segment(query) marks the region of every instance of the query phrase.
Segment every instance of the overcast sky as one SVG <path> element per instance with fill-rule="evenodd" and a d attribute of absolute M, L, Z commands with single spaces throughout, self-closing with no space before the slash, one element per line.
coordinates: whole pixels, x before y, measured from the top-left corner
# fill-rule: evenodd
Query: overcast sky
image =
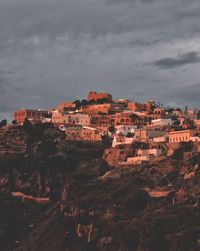
<path fill-rule="evenodd" d="M 0 118 L 9 117 L 13 110 L 24 107 L 29 108 L 51 108 L 61 101 L 85 98 L 88 91 L 93 90 L 111 92 L 114 97 L 128 98 L 135 101 L 154 99 L 168 105 L 184 105 L 200 107 L 199 101 L 200 89 L 200 0 L 195 0 L 0 0 Z"/>

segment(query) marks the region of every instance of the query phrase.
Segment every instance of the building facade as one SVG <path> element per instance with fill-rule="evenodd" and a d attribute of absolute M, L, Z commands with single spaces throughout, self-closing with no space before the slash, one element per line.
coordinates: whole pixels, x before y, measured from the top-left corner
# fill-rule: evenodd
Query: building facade
<path fill-rule="evenodd" d="M 115 126 L 116 134 L 121 133 L 126 136 L 128 133 L 134 133 L 135 129 L 137 129 L 137 126 L 135 125 L 117 125 Z"/>
<path fill-rule="evenodd" d="M 95 91 L 90 91 L 88 94 L 88 98 L 87 96 L 88 101 L 97 101 L 103 99 L 107 100 L 108 101 L 112 101 L 112 95 L 108 93 L 99 93 Z"/>
<path fill-rule="evenodd" d="M 113 115 L 111 115 L 111 123 L 114 125 L 132 125 L 134 124 L 132 119 L 131 116 L 134 113 L 130 112 L 119 112 L 121 113 L 117 113 Z"/>
<path fill-rule="evenodd" d="M 107 127 L 111 126 L 111 120 L 110 115 L 92 114 L 94 115 L 91 115 L 91 123 L 90 125 L 94 127 L 104 127 L 109 128 Z"/>
<path fill-rule="evenodd" d="M 77 141 L 101 141 L 101 136 L 98 130 L 94 128 L 90 127 L 86 127 L 78 125 L 69 125 L 71 124 L 65 126 L 65 128 L 66 140 Z"/>
<path fill-rule="evenodd" d="M 188 142 L 190 141 L 190 137 L 192 137 L 193 136 L 195 132 L 192 130 L 181 130 L 179 131 L 173 131 L 169 132 L 169 141 L 170 143 L 181 142 Z"/>
<path fill-rule="evenodd" d="M 52 123 L 55 124 L 78 124 L 84 126 L 89 126 L 90 124 L 90 116 L 88 114 L 76 113 L 62 113 L 57 110 L 52 112 Z"/>
<path fill-rule="evenodd" d="M 75 106 L 74 102 L 68 101 L 64 102 L 63 102 L 57 105 L 59 106 L 56 107 L 56 111 L 57 110 L 62 112 L 66 110 L 66 109 L 75 108 Z"/>
<path fill-rule="evenodd" d="M 96 104 L 94 105 L 82 106 L 80 111 L 84 113 L 91 114 L 97 114 L 101 113 L 104 114 L 108 114 L 111 109 L 112 109 L 112 105 L 110 104 Z"/>
<path fill-rule="evenodd" d="M 34 121 L 34 120 L 37 121 L 44 119 L 48 114 L 48 111 L 46 110 L 39 110 L 41 109 L 35 110 L 25 109 L 22 109 L 15 111 L 13 115 L 13 119 L 19 124 L 20 124 L 24 123 L 25 119 L 31 120 Z"/>

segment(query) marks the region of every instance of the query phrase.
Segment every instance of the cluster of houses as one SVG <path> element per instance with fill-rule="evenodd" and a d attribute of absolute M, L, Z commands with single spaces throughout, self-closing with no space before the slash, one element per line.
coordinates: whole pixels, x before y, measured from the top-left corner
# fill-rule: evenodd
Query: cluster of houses
<path fill-rule="evenodd" d="M 13 118 L 16 124 L 23 124 L 26 119 L 34 123 L 52 123 L 66 134 L 66 140 L 81 141 L 101 141 L 105 135 L 111 139 L 113 148 L 123 145 L 130 145 L 136 142 L 143 142 L 156 145 L 165 144 L 175 144 L 183 142 L 200 142 L 199 132 L 200 122 L 198 110 L 194 109 L 177 109 L 167 108 L 151 100 L 144 103 L 133 102 L 127 99 L 113 99 L 111 94 L 107 93 L 100 93 L 92 91 L 88 93 L 87 99 L 81 100 L 62 102 L 52 109 L 46 110 L 33 110 L 23 109 L 15 111 Z M 129 158 L 129 162 L 134 162 L 136 157 L 138 161 L 143 160 L 147 160 L 152 156 L 156 157 L 162 154 L 162 150 L 155 147 L 152 149 L 138 149 L 136 155 Z"/>

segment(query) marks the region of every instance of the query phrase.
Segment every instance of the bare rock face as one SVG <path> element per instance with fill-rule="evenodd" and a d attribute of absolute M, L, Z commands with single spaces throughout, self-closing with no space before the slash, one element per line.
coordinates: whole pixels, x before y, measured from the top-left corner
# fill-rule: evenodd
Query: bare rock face
<path fill-rule="evenodd" d="M 103 157 L 111 167 L 113 167 L 117 166 L 117 163 L 125 161 L 129 154 L 131 154 L 132 150 L 132 146 L 130 145 L 121 145 L 114 148 L 109 148 L 105 150 Z"/>

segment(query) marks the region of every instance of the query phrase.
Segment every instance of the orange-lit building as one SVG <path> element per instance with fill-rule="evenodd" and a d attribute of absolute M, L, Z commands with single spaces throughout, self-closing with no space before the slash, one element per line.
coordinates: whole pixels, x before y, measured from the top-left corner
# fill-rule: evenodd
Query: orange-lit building
<path fill-rule="evenodd" d="M 108 101 L 112 101 L 112 95 L 108 93 L 99 93 L 95 91 L 90 91 L 88 94 L 88 101 L 97 101 L 103 99 L 107 100 Z"/>
<path fill-rule="evenodd" d="M 181 130 L 179 131 L 173 131 L 169 132 L 169 141 L 170 143 L 177 142 L 188 142 L 190 141 L 190 137 L 192 137 L 195 133 L 195 131 L 193 130 Z"/>
<path fill-rule="evenodd" d="M 55 124 L 79 124 L 83 126 L 89 126 L 90 124 L 90 115 L 81 113 L 68 113 L 60 112 L 57 110 L 52 112 L 52 123 Z"/>
<path fill-rule="evenodd" d="M 94 114 L 95 115 L 91 115 L 91 126 L 96 127 L 107 127 L 111 126 L 111 117 L 110 115 L 106 115 Z"/>
<path fill-rule="evenodd" d="M 153 112 L 154 115 L 160 115 L 161 118 L 164 118 L 166 114 L 166 111 L 162 108 L 155 108 Z"/>
<path fill-rule="evenodd" d="M 128 104 L 128 108 L 129 110 L 138 111 L 148 111 L 149 107 L 149 105 L 145 103 L 130 102 Z"/>
<path fill-rule="evenodd" d="M 21 124 L 26 120 L 24 119 L 34 120 L 32 121 L 36 120 L 36 121 L 44 119 L 48 114 L 48 111 L 46 110 L 39 110 L 41 109 L 35 110 L 25 109 L 22 109 L 15 111 L 13 115 L 13 119 L 19 124 Z"/>
<path fill-rule="evenodd" d="M 138 103 L 132 102 L 128 102 L 128 109 L 131 110 L 135 111 L 138 110 Z"/>
<path fill-rule="evenodd" d="M 164 131 L 158 130 L 154 130 L 142 128 L 140 129 L 135 129 L 134 132 L 135 136 L 135 140 L 145 142 L 149 140 L 153 140 L 153 138 L 158 137 L 166 136 L 166 132 Z"/>
<path fill-rule="evenodd" d="M 89 114 L 97 114 L 99 113 L 108 114 L 109 112 L 112 108 L 112 104 L 96 104 L 94 105 L 82 106 L 80 110 L 81 112 Z"/>
<path fill-rule="evenodd" d="M 57 110 L 53 110 L 52 113 L 52 123 L 55 124 L 62 124 L 63 122 L 63 113 Z"/>
<path fill-rule="evenodd" d="M 194 125 L 196 126 L 198 133 L 200 130 L 200 119 L 196 119 L 198 120 L 194 120 Z"/>
<path fill-rule="evenodd" d="M 115 103 L 120 104 L 127 104 L 127 106 L 130 101 L 127 99 L 116 99 L 112 101 Z"/>
<path fill-rule="evenodd" d="M 74 102 L 68 101 L 67 102 L 63 102 L 59 104 L 58 105 L 55 109 L 62 112 L 63 111 L 67 109 L 74 108 L 75 108 L 75 106 Z"/>
<path fill-rule="evenodd" d="M 114 125 L 119 125 L 121 124 L 124 125 L 122 124 L 126 125 L 130 125 L 134 124 L 132 119 L 131 116 L 134 113 L 130 112 L 120 112 L 122 113 L 117 113 L 113 115 L 111 115 L 111 123 Z"/>
<path fill-rule="evenodd" d="M 66 136 L 66 140 L 81 141 L 101 141 L 101 136 L 98 130 L 94 128 L 90 127 L 83 127 L 80 125 L 66 125 L 65 128 L 66 128 L 65 132 Z"/>
<path fill-rule="evenodd" d="M 154 101 L 149 101 L 145 103 L 129 102 L 128 104 L 128 108 L 129 110 L 138 111 L 152 111 L 150 110 L 156 107 L 156 105 Z"/>

